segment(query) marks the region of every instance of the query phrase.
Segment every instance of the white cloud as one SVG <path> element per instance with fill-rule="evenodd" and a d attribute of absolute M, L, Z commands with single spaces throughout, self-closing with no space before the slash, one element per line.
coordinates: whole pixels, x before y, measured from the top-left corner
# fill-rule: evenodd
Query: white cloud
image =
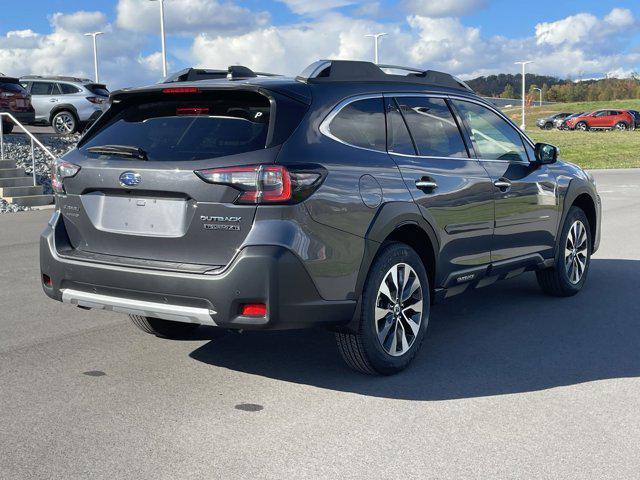
<path fill-rule="evenodd" d="M 168 34 L 191 35 L 209 31 L 218 34 L 240 33 L 267 24 L 270 17 L 267 12 L 255 12 L 229 1 L 223 2 L 216 0 L 173 0 L 165 2 L 165 26 Z M 119 0 L 117 6 L 117 25 L 121 28 L 135 32 L 156 33 L 159 28 L 159 9 L 158 2 L 151 2 L 147 0 Z"/>
<path fill-rule="evenodd" d="M 143 38 L 133 33 L 114 30 L 112 26 L 105 23 L 105 16 L 99 12 L 79 12 L 72 14 L 54 14 L 49 17 L 52 29 L 50 33 L 42 34 L 27 30 L 9 32 L 0 38 L 0 71 L 12 76 L 19 76 L 29 74 L 54 75 L 69 75 L 93 78 L 93 49 L 91 40 L 83 35 L 84 31 L 99 28 L 106 33 L 98 39 L 98 45 L 100 60 L 100 79 L 114 88 L 150 83 L 160 78 L 152 56 L 141 58 L 140 53 L 145 43 Z"/>
<path fill-rule="evenodd" d="M 485 0 L 403 0 L 404 8 L 412 15 L 418 15 L 430 17 L 445 17 L 466 15 L 474 12 L 484 7 L 486 3 Z"/>
<path fill-rule="evenodd" d="M 83 33 L 98 30 L 105 27 L 108 22 L 104 13 L 97 11 L 91 12 L 83 11 L 79 11 L 71 14 L 55 13 L 49 17 L 50 23 L 56 28 L 65 30 L 71 32 L 78 32 Z"/>
<path fill-rule="evenodd" d="M 352 0 L 277 0 L 286 4 L 289 9 L 295 13 L 302 15 L 312 14 L 354 4 L 359 2 Z"/>

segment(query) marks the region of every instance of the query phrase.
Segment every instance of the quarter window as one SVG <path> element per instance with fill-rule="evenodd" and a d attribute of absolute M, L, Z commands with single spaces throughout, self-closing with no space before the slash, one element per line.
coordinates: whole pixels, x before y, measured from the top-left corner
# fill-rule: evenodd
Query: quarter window
<path fill-rule="evenodd" d="M 72 85 L 68 84 L 59 84 L 59 86 L 62 92 L 62 94 L 70 94 L 79 93 L 80 91 L 79 89 Z"/>
<path fill-rule="evenodd" d="M 405 119 L 419 155 L 423 156 L 468 158 L 468 154 L 458 126 L 451 112 L 444 99 L 420 97 L 397 97 L 396 101 L 402 114 Z"/>
<path fill-rule="evenodd" d="M 520 133 L 496 113 L 487 108 L 477 104 L 463 101 L 453 101 L 471 129 L 471 138 L 478 155 L 481 159 L 515 161 L 527 161 L 527 156 Z"/>
<path fill-rule="evenodd" d="M 331 135 L 350 145 L 375 150 L 386 151 L 386 132 L 384 111 L 382 98 L 373 98 L 354 101 L 341 109 L 339 113 L 334 117 L 329 126 L 329 130 Z"/>

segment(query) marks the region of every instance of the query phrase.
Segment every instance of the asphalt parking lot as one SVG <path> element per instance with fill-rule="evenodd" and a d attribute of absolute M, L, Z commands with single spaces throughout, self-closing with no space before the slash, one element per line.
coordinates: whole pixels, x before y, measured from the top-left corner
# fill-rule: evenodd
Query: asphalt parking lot
<path fill-rule="evenodd" d="M 570 478 L 637 479 L 640 463 L 640 170 L 596 172 L 604 207 L 603 237 L 584 292 L 573 298 L 559 299 L 542 296 L 531 273 L 434 306 L 428 339 L 410 370 L 390 378 L 365 377 L 348 371 L 338 356 L 332 335 L 323 331 L 229 334 L 203 329 L 194 340 L 173 341 L 147 336 L 130 325 L 127 318 L 109 312 L 89 312 L 47 300 L 39 285 L 38 235 L 52 211 L 0 215 L 0 479 L 25 479 L 356 478 Z"/>

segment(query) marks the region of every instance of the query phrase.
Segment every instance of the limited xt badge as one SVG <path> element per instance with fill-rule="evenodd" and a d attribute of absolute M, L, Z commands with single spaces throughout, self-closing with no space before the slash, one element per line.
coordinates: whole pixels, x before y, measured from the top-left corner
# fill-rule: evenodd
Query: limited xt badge
<path fill-rule="evenodd" d="M 241 229 L 239 223 L 243 217 L 235 216 L 203 216 L 199 217 L 203 223 L 203 228 L 209 230 L 215 230 L 238 231 Z"/>

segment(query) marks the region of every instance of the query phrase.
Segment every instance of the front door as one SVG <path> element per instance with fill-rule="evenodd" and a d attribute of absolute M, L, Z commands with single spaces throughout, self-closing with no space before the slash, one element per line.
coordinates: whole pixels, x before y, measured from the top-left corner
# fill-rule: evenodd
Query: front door
<path fill-rule="evenodd" d="M 518 129 L 495 111 L 479 104 L 455 99 L 453 103 L 459 112 L 468 131 L 477 156 L 493 181 L 495 204 L 495 227 L 491 255 L 493 263 L 523 257 L 541 255 L 546 258 L 553 255 L 558 217 L 558 209 L 555 177 L 550 166 L 540 165 L 534 161 L 532 148 L 528 140 L 524 138 Z"/>
<path fill-rule="evenodd" d="M 449 287 L 476 280 L 483 276 L 490 262 L 490 252 L 494 218 L 493 195 L 493 186 L 487 173 L 478 161 L 470 156 L 458 124 L 445 98 L 425 96 L 399 96 L 385 98 L 388 126 L 388 150 L 401 172 L 404 181 L 425 218 L 437 229 L 440 242 L 440 258 L 435 287 Z"/>
<path fill-rule="evenodd" d="M 33 81 L 31 88 L 32 104 L 35 110 L 36 121 L 49 121 L 52 109 L 57 105 L 60 100 L 60 92 L 56 83 L 44 81 Z"/>

